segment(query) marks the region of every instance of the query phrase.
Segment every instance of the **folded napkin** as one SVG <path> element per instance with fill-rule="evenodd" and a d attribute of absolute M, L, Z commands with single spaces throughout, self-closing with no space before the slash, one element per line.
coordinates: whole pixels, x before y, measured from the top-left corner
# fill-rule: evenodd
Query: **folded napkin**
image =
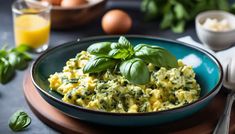
<path fill-rule="evenodd" d="M 205 46 L 195 41 L 190 37 L 192 36 L 187 36 L 179 38 L 177 40 L 188 44 L 190 45 L 199 47 L 209 52 L 214 55 L 214 56 L 218 58 L 218 59 L 221 63 L 224 69 L 226 67 L 230 59 L 233 57 L 235 58 L 235 46 L 227 49 L 225 50 L 219 51 L 217 52 L 213 51 Z"/>

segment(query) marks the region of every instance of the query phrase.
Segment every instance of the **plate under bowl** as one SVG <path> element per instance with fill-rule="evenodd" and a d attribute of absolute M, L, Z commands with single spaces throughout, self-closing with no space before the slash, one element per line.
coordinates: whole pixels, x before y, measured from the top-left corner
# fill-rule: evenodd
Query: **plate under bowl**
<path fill-rule="evenodd" d="M 190 115 L 198 111 L 207 105 L 218 92 L 221 87 L 222 83 L 223 74 L 222 67 L 218 60 L 214 56 L 208 52 L 200 48 L 188 45 L 183 43 L 170 40 L 157 38 L 156 37 L 142 36 L 130 35 L 125 37 L 131 42 L 135 45 L 140 43 L 144 43 L 153 45 L 157 45 L 167 49 L 177 57 L 177 59 L 181 59 L 188 65 L 192 65 L 194 70 L 196 74 L 196 78 L 202 89 L 201 94 L 199 100 L 181 107 L 164 111 L 143 113 L 113 113 L 98 111 L 91 110 L 87 109 L 71 104 L 66 103 L 61 100 L 62 96 L 55 92 L 50 91 L 48 79 L 49 75 L 56 72 L 60 72 L 68 59 L 75 57 L 77 53 L 83 50 L 86 50 L 87 47 L 93 43 L 97 42 L 108 41 L 113 42 L 118 40 L 119 36 L 107 36 L 93 37 L 85 39 L 79 41 L 75 41 L 63 44 L 47 51 L 39 57 L 37 59 L 34 63 L 31 69 L 32 80 L 36 88 L 40 94 L 47 102 L 66 114 L 70 116 L 78 119 L 101 124 L 120 126 L 138 126 L 160 124 L 169 122 L 181 119 Z"/>

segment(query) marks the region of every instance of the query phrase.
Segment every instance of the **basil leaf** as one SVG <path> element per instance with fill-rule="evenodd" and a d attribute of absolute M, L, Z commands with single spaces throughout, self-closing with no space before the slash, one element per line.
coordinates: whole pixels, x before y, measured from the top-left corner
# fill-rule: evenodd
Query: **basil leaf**
<path fill-rule="evenodd" d="M 10 130 L 16 131 L 14 132 L 20 131 L 24 129 L 29 126 L 31 122 L 31 118 L 23 111 L 21 110 L 19 110 L 13 114 L 10 118 L 9 123 L 9 127 L 12 129 Z"/>
<path fill-rule="evenodd" d="M 32 59 L 32 57 L 28 54 L 24 52 L 20 54 L 22 55 L 21 56 L 27 61 L 31 61 Z"/>
<path fill-rule="evenodd" d="M 2 58 L 6 57 L 7 53 L 7 51 L 3 49 L 1 50 L 0 51 L 0 57 L 4 57 Z"/>
<path fill-rule="evenodd" d="M 3 58 L 0 58 L 0 83 L 5 84 L 13 77 L 14 73 L 14 69 L 7 59 Z"/>
<path fill-rule="evenodd" d="M 186 10 L 185 10 L 183 5 L 180 3 L 176 3 L 174 7 L 175 17 L 176 15 L 177 20 L 179 20 L 184 19 Z"/>
<path fill-rule="evenodd" d="M 230 11 L 234 12 L 234 11 L 230 5 L 231 1 L 225 0 L 142 0 L 141 7 L 141 11 L 144 12 L 145 18 L 151 19 L 159 17 L 160 20 L 162 20 L 160 26 L 162 29 L 169 28 L 179 33 L 179 28 L 181 32 L 182 31 L 184 30 L 184 27 L 182 27 L 182 22 L 183 20 L 185 24 L 191 21 L 195 18 L 197 14 L 203 11 L 210 10 L 221 10 Z"/>
<path fill-rule="evenodd" d="M 84 66 L 83 71 L 85 73 L 95 73 L 103 71 L 108 69 L 109 68 L 113 68 L 116 64 L 116 60 L 108 58 L 109 57 L 96 57 L 94 58 L 89 60 L 87 64 Z"/>
<path fill-rule="evenodd" d="M 120 48 L 132 49 L 133 48 L 131 43 L 123 36 L 119 36 L 121 37 L 119 38 L 117 46 L 113 47 L 113 46 L 110 47 L 115 48 L 121 47 Z"/>
<path fill-rule="evenodd" d="M 179 21 L 175 24 L 171 26 L 172 31 L 176 33 L 182 33 L 184 30 L 185 25 L 185 21 L 183 20 L 181 21 Z"/>
<path fill-rule="evenodd" d="M 177 4 L 174 6 L 174 12 L 177 19 L 183 19 L 184 15 L 184 10 L 183 6 L 179 3 L 175 3 Z"/>
<path fill-rule="evenodd" d="M 230 11 L 231 13 L 235 14 L 235 4 L 234 2 L 231 6 Z"/>
<path fill-rule="evenodd" d="M 32 48 L 31 49 L 28 45 L 22 44 L 20 45 L 12 50 L 15 50 L 13 51 L 23 52 L 31 50 Z"/>
<path fill-rule="evenodd" d="M 146 44 L 139 44 L 135 46 L 134 49 L 135 52 L 139 51 L 141 49 L 143 49 L 141 48 L 146 46 Z M 147 46 L 148 46 L 148 45 L 147 44 Z"/>
<path fill-rule="evenodd" d="M 156 0 L 143 0 L 143 2 L 141 4 L 141 9 L 144 13 L 145 11 L 145 19 L 150 20 L 155 18 L 158 14 L 158 10 L 159 10 L 155 1 Z"/>
<path fill-rule="evenodd" d="M 173 22 L 173 13 L 171 11 L 167 12 L 164 16 L 162 22 L 161 20 L 160 28 L 163 29 L 169 28 L 172 24 Z"/>
<path fill-rule="evenodd" d="M 116 59 L 125 59 L 129 57 L 130 56 L 130 52 L 126 49 L 112 49 L 109 53 L 108 55 L 113 58 Z"/>
<path fill-rule="evenodd" d="M 132 45 L 124 36 L 120 36 L 119 41 L 118 39 L 118 43 L 112 43 L 111 45 L 111 49 L 127 49 L 128 51 L 132 51 L 133 50 L 133 46 Z"/>
<path fill-rule="evenodd" d="M 147 65 L 140 59 L 138 58 L 135 58 L 125 61 L 122 62 L 119 69 L 120 69 L 121 74 L 130 82 L 136 84 L 147 84 L 145 83 L 149 82 L 150 77 L 148 67 L 147 69 Z"/>
<path fill-rule="evenodd" d="M 15 69 L 25 69 L 28 65 L 27 61 L 28 61 L 32 60 L 31 56 L 24 52 L 30 49 L 29 47 L 25 45 L 21 45 L 21 46 L 8 50 L 7 50 L 4 48 L 3 47 L 0 51 L 0 83 L 4 84 L 8 82 L 12 77 L 14 75 Z"/>
<path fill-rule="evenodd" d="M 134 48 L 135 52 L 135 56 L 139 58 L 144 60 L 145 62 L 154 64 L 155 65 L 159 67 L 173 68 L 178 66 L 177 60 L 176 57 L 169 52 L 163 48 L 156 46 L 152 46 L 145 44 L 139 44 Z"/>
<path fill-rule="evenodd" d="M 124 59 L 124 60 L 131 57 L 134 53 L 133 46 L 131 44 L 125 37 L 121 36 L 118 41 L 118 43 L 112 43 L 111 45 L 111 49 L 113 49 L 109 52 L 109 56 L 115 59 Z"/>
<path fill-rule="evenodd" d="M 223 10 L 228 11 L 229 9 L 229 5 L 228 1 L 224 0 L 217 0 L 217 2 L 216 2 L 219 10 Z"/>
<path fill-rule="evenodd" d="M 23 70 L 23 69 L 27 68 L 28 64 L 26 60 L 28 58 L 24 56 L 26 55 L 23 55 L 23 54 L 16 51 L 13 51 L 9 53 L 8 56 L 8 60 L 13 67 L 17 69 Z"/>
<path fill-rule="evenodd" d="M 163 18 L 160 24 L 160 28 L 163 29 L 169 28 L 173 22 L 174 20 L 174 16 L 173 16 L 174 14 L 172 10 L 170 9 L 172 9 L 172 5 L 171 2 L 168 2 L 164 4 L 163 7 L 162 16 Z"/>
<path fill-rule="evenodd" d="M 111 49 L 126 49 L 127 50 L 132 49 L 132 46 L 131 46 L 124 44 L 116 43 L 112 43 L 111 45 Z"/>
<path fill-rule="evenodd" d="M 23 59 L 27 61 L 31 61 L 32 59 L 32 57 L 28 54 L 25 52 L 32 49 L 28 46 L 26 45 L 21 45 L 17 47 L 10 50 L 9 53 L 13 53 L 11 52 L 15 53 L 19 53 L 16 55 L 18 55 L 23 58 Z"/>
<path fill-rule="evenodd" d="M 111 49 L 110 44 L 111 46 L 111 42 L 101 42 L 99 43 L 95 43 L 88 47 L 87 50 L 90 54 L 97 55 L 107 55 Z"/>

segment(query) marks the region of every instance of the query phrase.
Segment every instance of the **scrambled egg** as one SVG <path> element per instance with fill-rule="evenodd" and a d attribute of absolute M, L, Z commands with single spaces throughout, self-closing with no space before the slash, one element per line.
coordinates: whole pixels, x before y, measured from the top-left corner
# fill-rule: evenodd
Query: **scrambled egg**
<path fill-rule="evenodd" d="M 181 60 L 178 61 L 179 68 L 173 68 L 168 70 L 162 67 L 160 68 L 155 67 L 152 63 L 148 64 L 148 68 L 151 74 L 150 82 L 145 85 L 135 85 L 128 82 L 119 72 L 115 72 L 111 69 L 101 73 L 84 74 L 82 70 L 85 65 L 91 57 L 91 55 L 85 51 L 81 51 L 76 57 L 69 60 L 64 67 L 62 72 L 57 72 L 50 76 L 49 80 L 51 89 L 63 95 L 63 101 L 69 103 L 90 109 L 111 112 L 127 113 L 142 112 L 148 112 L 165 110 L 174 108 L 179 107 L 192 102 L 196 101 L 199 97 L 201 89 L 199 85 L 195 79 L 195 74 L 191 66 L 185 66 Z"/>

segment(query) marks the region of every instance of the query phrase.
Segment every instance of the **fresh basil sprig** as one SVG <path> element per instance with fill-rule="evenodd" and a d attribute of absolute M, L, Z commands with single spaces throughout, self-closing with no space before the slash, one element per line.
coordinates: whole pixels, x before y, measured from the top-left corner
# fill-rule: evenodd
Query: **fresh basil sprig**
<path fill-rule="evenodd" d="M 92 44 L 87 50 L 91 55 L 95 55 L 93 59 L 92 57 L 84 67 L 83 70 L 84 73 L 97 73 L 110 69 L 118 67 L 120 64 L 119 69 L 120 73 L 130 82 L 136 84 L 144 84 L 149 82 L 150 76 L 147 66 L 148 63 L 151 63 L 158 67 L 160 67 L 173 68 L 178 66 L 177 61 L 177 59 L 169 52 L 163 48 L 156 46 L 152 46 L 145 44 L 140 44 L 134 47 L 134 49 L 132 45 L 125 37 L 121 36 L 117 42 L 109 43 L 111 42 L 103 42 Z"/>
<path fill-rule="evenodd" d="M 25 52 L 30 48 L 24 45 L 20 45 L 19 47 L 8 50 L 7 50 L 4 48 L 0 50 L 0 83 L 4 84 L 11 80 L 11 79 L 14 75 L 15 71 L 15 69 L 23 70 L 23 69 L 27 68 L 28 64 L 28 60 L 29 61 L 33 59 Z"/>
<path fill-rule="evenodd" d="M 141 7 L 141 11 L 145 14 L 145 18 L 148 20 L 153 20 L 157 18 L 162 21 L 160 23 L 160 28 L 162 29 L 166 29 L 168 28 L 172 30 L 172 31 L 176 33 L 180 33 L 184 32 L 187 23 L 188 23 L 194 19 L 198 13 L 208 10 L 222 10 L 229 11 L 229 10 L 233 13 L 235 13 L 234 7 L 233 4 L 230 4 L 229 0 L 142 0 Z"/>
<path fill-rule="evenodd" d="M 14 131 L 17 132 L 17 131 L 21 131 L 30 125 L 31 121 L 31 119 L 28 115 L 28 114 L 21 110 L 19 110 L 13 114 L 10 118 L 9 122 L 9 126 L 13 132 Z"/>

